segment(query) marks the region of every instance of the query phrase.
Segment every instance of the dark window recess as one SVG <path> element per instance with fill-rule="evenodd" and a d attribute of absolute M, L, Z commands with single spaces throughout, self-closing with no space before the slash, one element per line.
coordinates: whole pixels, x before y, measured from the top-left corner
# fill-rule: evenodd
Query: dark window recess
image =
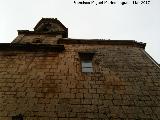
<path fill-rule="evenodd" d="M 35 39 L 34 39 L 32 43 L 42 43 L 42 40 L 37 38 Z"/>
<path fill-rule="evenodd" d="M 26 44 L 30 44 L 30 42 L 25 42 Z"/>
<path fill-rule="evenodd" d="M 45 27 L 41 30 L 44 32 L 48 32 L 49 31 L 49 27 Z"/>
<path fill-rule="evenodd" d="M 50 24 L 44 24 L 46 25 L 42 28 L 42 32 L 50 32 L 52 28 L 52 25 Z"/>
<path fill-rule="evenodd" d="M 12 120 L 23 120 L 23 118 L 22 114 L 18 114 L 20 115 L 14 116 L 13 115 Z"/>
<path fill-rule="evenodd" d="M 79 52 L 80 60 L 81 60 L 81 64 L 82 72 L 87 73 L 93 72 L 93 70 L 92 59 L 95 53 L 96 52 Z"/>

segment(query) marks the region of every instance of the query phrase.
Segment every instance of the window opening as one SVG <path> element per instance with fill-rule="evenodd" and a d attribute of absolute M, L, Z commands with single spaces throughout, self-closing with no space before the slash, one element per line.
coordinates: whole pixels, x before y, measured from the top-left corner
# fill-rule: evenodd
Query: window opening
<path fill-rule="evenodd" d="M 82 72 L 86 73 L 90 73 L 94 71 L 93 70 L 92 59 L 95 53 L 96 52 L 79 52 L 79 54 L 81 62 L 81 66 Z"/>
<path fill-rule="evenodd" d="M 38 38 L 37 38 L 33 40 L 33 43 L 42 43 L 42 40 Z"/>
<path fill-rule="evenodd" d="M 82 72 L 93 72 L 92 60 L 82 60 L 81 63 L 82 68 Z"/>

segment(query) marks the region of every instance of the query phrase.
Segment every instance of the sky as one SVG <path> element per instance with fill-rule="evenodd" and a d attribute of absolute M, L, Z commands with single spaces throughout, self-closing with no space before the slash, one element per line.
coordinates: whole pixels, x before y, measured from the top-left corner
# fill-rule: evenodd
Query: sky
<path fill-rule="evenodd" d="M 17 30 L 28 30 L 32 31 L 35 26 L 41 18 L 56 18 L 62 22 L 68 29 L 69 33 L 68 38 L 87 39 L 97 39 L 126 40 L 135 40 L 139 42 L 147 43 L 145 50 L 149 53 L 156 62 L 160 63 L 160 13 L 159 15 L 160 9 L 160 0 L 152 0 L 148 1 L 140 0 L 103 0 L 105 1 L 99 0 L 0 0 L 0 43 L 10 43 L 17 35 Z M 86 2 L 91 4 L 83 4 Z M 122 6 L 122 2 L 125 3 Z"/>

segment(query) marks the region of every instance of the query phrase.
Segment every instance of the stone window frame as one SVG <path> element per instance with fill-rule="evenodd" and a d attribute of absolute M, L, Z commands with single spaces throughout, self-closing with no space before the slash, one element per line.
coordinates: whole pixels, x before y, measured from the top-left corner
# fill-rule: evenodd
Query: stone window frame
<path fill-rule="evenodd" d="M 83 52 L 79 52 L 79 54 L 81 65 L 81 72 L 84 73 L 93 73 L 94 72 L 93 59 L 93 58 L 95 54 L 95 52 L 87 51 L 88 52 L 84 51 Z"/>

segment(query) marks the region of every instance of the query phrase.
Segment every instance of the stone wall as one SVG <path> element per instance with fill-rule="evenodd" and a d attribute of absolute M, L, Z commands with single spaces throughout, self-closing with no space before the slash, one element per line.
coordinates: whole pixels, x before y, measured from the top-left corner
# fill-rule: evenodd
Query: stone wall
<path fill-rule="evenodd" d="M 30 34 L 31 35 L 29 35 L 22 34 L 18 35 L 12 43 L 28 44 L 32 44 L 36 43 L 36 44 L 39 42 L 36 42 L 38 39 L 40 44 L 52 44 L 52 45 L 57 43 L 57 40 L 63 36 L 59 35 L 47 35 L 49 34 L 43 35 L 39 34 L 35 35 L 34 33 L 34 35 Z"/>
<path fill-rule="evenodd" d="M 0 120 L 11 120 L 13 116 L 22 115 L 25 120 L 103 120 L 136 119 L 144 119 L 148 120 L 155 119 L 153 120 L 160 119 L 160 70 L 144 53 L 142 48 L 120 45 L 94 45 L 80 44 L 69 45 L 65 45 L 65 51 L 61 52 L 32 52 L 12 51 L 0 52 Z M 93 58 L 94 73 L 82 73 L 80 59 L 78 53 L 82 51 L 94 51 L 96 52 Z"/>

